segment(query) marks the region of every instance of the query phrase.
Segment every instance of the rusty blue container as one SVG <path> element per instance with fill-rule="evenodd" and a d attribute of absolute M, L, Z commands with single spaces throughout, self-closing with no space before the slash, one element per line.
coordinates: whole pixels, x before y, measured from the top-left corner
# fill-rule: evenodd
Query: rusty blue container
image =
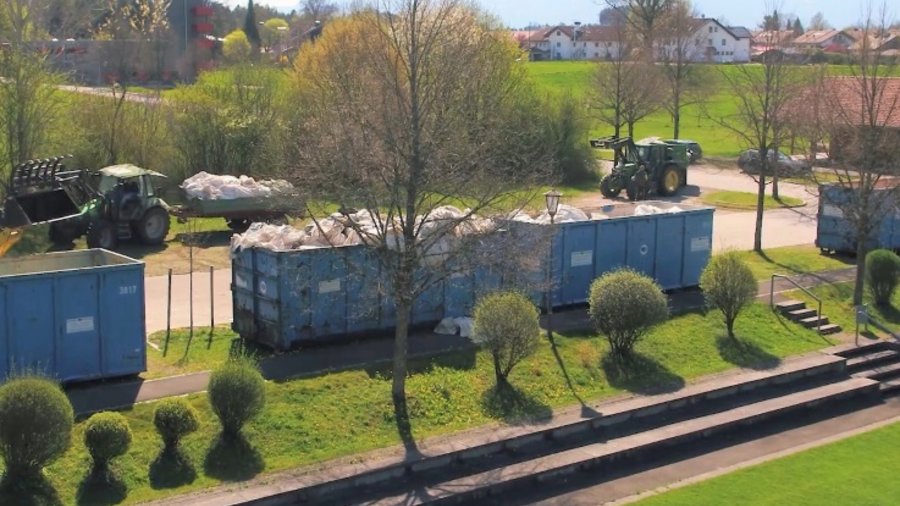
<path fill-rule="evenodd" d="M 144 266 L 142 262 L 106 250 L 80 250 L 0 260 L 0 348 L 0 374 L 5 379 L 8 375 L 34 372 L 53 377 L 65 382 L 133 375 L 146 370 Z"/>
<path fill-rule="evenodd" d="M 848 253 L 856 253 L 856 231 L 852 221 L 846 217 L 844 210 L 854 195 L 853 190 L 834 184 L 824 184 L 819 186 L 819 206 L 817 216 L 817 227 L 816 246 L 825 251 Z M 883 248 L 900 250 L 900 212 L 896 198 L 891 189 L 879 190 L 872 192 L 872 198 L 880 212 L 873 217 L 877 222 L 867 245 L 867 249 Z M 892 203 L 884 199 L 894 199 Z"/>

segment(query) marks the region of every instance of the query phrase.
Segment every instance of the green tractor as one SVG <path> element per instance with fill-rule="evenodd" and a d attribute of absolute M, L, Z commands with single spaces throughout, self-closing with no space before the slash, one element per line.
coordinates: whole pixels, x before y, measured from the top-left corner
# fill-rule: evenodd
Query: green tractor
<path fill-rule="evenodd" d="M 629 199 L 633 201 L 646 199 L 650 193 L 654 192 L 662 196 L 672 196 L 687 183 L 687 169 L 690 158 L 687 146 L 673 143 L 655 142 L 635 144 L 630 137 L 608 137 L 589 141 L 593 148 L 612 150 L 614 163 L 612 171 L 601 180 L 600 189 L 604 197 L 611 198 L 617 197 L 624 188 Z"/>
<path fill-rule="evenodd" d="M 68 244 L 84 234 L 89 248 L 116 249 L 120 240 L 128 240 L 136 237 L 144 245 L 158 245 L 164 242 L 170 227 L 168 204 L 158 196 L 153 182 L 155 178 L 165 178 L 163 174 L 128 164 L 105 167 L 95 172 L 83 171 L 82 176 L 84 185 L 93 196 L 82 208 L 84 212 L 73 218 L 55 222 L 50 225 L 50 238 L 53 243 L 63 245 Z"/>

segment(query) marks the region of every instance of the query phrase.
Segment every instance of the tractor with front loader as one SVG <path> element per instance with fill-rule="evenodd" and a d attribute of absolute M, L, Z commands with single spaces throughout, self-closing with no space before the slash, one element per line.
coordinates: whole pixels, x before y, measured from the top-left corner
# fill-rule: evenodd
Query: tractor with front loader
<path fill-rule="evenodd" d="M 646 199 L 652 192 L 662 196 L 675 195 L 681 187 L 685 186 L 687 181 L 687 168 L 690 161 L 690 156 L 685 145 L 662 142 L 636 143 L 629 137 L 607 137 L 598 139 L 593 139 L 589 142 L 593 148 L 611 150 L 613 154 L 613 166 L 611 172 L 601 180 L 600 187 L 603 196 L 609 198 L 617 197 L 623 189 L 631 201 Z"/>
<path fill-rule="evenodd" d="M 3 212 L 0 216 L 0 229 L 6 229 L 5 238 L 0 238 L 0 252 L 4 253 L 21 237 L 20 230 L 33 225 L 50 224 L 49 233 L 52 242 L 62 245 L 68 244 L 85 234 L 89 248 L 116 249 L 119 240 L 138 237 L 142 243 L 151 245 L 162 244 L 170 228 L 168 205 L 156 195 L 152 179 L 165 176 L 156 172 L 129 165 L 117 165 L 103 168 L 98 171 L 70 170 L 64 164 L 65 156 L 50 159 L 27 161 L 14 167 L 6 187 L 6 198 Z"/>

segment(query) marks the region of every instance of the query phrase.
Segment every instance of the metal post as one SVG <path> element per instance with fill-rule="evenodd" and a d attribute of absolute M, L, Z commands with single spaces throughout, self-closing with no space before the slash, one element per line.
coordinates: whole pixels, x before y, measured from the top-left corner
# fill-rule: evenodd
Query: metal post
<path fill-rule="evenodd" d="M 167 301 L 167 325 L 166 336 L 164 344 L 162 356 L 165 357 L 167 353 L 170 338 L 171 334 L 171 308 L 172 276 L 172 271 L 171 267 L 168 271 L 168 278 Z"/>
<path fill-rule="evenodd" d="M 548 340 L 553 343 L 552 322 L 552 278 L 553 256 L 553 242 L 555 237 L 554 220 L 554 214 L 550 214 L 551 233 L 551 237 L 549 245 L 549 260 L 546 278 L 547 283 L 546 290 L 547 329 L 547 334 Z"/>
<path fill-rule="evenodd" d="M 214 267 L 210 266 L 209 270 L 210 280 L 210 327 L 207 345 L 207 348 L 210 349 L 213 337 L 214 327 L 215 329 L 214 308 L 214 282 L 213 278 L 214 272 Z"/>

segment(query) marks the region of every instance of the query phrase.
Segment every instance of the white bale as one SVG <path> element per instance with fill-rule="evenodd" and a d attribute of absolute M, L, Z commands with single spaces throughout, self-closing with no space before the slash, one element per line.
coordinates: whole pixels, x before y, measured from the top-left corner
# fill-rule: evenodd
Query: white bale
<path fill-rule="evenodd" d="M 435 334 L 444 335 L 454 335 L 458 332 L 458 327 L 453 318 L 448 317 L 442 319 L 435 328 L 434 331 Z"/>
<path fill-rule="evenodd" d="M 454 322 L 459 329 L 460 336 L 468 338 L 472 336 L 474 325 L 474 320 L 469 317 L 458 317 L 453 319 Z"/>

